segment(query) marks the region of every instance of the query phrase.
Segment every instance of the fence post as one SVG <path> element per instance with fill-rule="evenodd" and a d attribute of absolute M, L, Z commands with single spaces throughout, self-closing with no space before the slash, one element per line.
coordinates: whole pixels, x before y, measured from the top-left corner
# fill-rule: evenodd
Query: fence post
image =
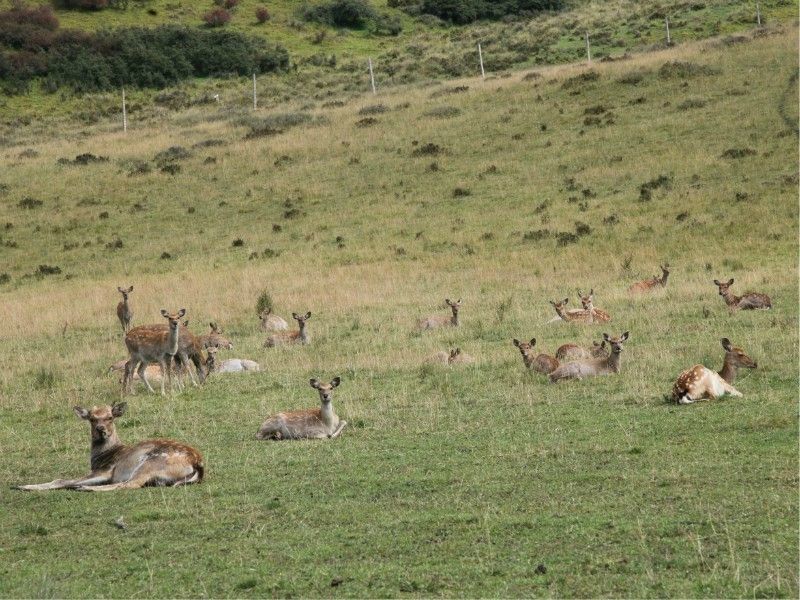
<path fill-rule="evenodd" d="M 479 42 L 478 44 L 478 49 L 480 65 L 482 79 L 485 80 L 485 74 L 484 65 L 483 61 L 481 44 Z"/>
<path fill-rule="evenodd" d="M 253 107 L 255 111 L 257 108 L 257 94 L 256 79 L 256 75 L 257 74 L 253 73 Z"/>
<path fill-rule="evenodd" d="M 669 19 L 670 18 L 666 17 L 665 18 L 666 31 L 667 45 L 671 45 L 671 37 L 669 25 Z"/>
<path fill-rule="evenodd" d="M 122 91 L 122 104 L 123 126 L 123 130 L 126 134 L 127 130 L 127 117 L 126 104 L 125 91 L 123 86 Z"/>
<path fill-rule="evenodd" d="M 592 62 L 590 46 L 588 30 L 585 34 L 586 45 L 587 57 L 589 63 L 591 63 Z"/>
<path fill-rule="evenodd" d="M 758 27 L 761 27 L 762 23 L 761 19 L 760 4 L 759 2 L 756 2 L 757 22 Z"/>
<path fill-rule="evenodd" d="M 376 94 L 376 87 L 374 77 L 373 67 L 371 57 L 368 60 L 369 69 L 371 85 L 372 90 L 373 94 Z"/>

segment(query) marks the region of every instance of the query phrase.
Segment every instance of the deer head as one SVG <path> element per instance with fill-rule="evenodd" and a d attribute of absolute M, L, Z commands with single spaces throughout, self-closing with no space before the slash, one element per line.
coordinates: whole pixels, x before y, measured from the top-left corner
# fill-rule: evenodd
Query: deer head
<path fill-rule="evenodd" d="M 168 319 L 169 325 L 170 330 L 174 331 L 177 330 L 179 324 L 179 320 L 186 314 L 186 310 L 182 308 L 176 313 L 168 313 L 165 309 L 161 309 L 160 312 L 162 316 Z"/>
<path fill-rule="evenodd" d="M 128 295 L 133 291 L 134 287 L 132 286 L 131 286 L 127 289 L 123 289 L 125 288 L 119 287 L 117 288 L 120 293 L 122 294 L 124 302 L 128 300 Z"/>
<path fill-rule="evenodd" d="M 310 382 L 311 387 L 318 390 L 322 404 L 327 404 L 331 402 L 332 398 L 332 390 L 338 386 L 341 382 L 341 377 L 335 377 L 330 383 L 326 384 L 321 383 L 318 379 L 310 379 L 309 384 Z"/>
<path fill-rule="evenodd" d="M 725 358 L 725 363 L 738 368 L 742 367 L 752 369 L 757 368 L 757 362 L 750 357 L 739 347 L 734 347 L 728 338 L 721 338 L 721 344 L 726 353 Z"/>
<path fill-rule="evenodd" d="M 292 313 L 292 318 L 296 320 L 301 329 L 307 320 L 311 318 L 312 314 L 309 310 L 305 315 L 299 315 L 296 313 Z"/>
<path fill-rule="evenodd" d="M 73 410 L 79 418 L 89 421 L 91 429 L 92 444 L 101 444 L 108 440 L 112 440 L 116 438 L 114 419 L 123 415 L 127 407 L 127 403 L 115 403 L 110 406 L 106 405 L 93 407 L 89 410 L 79 406 L 74 406 Z"/>
<path fill-rule="evenodd" d="M 727 283 L 723 283 L 716 279 L 714 280 L 714 284 L 718 286 L 719 291 L 719 295 L 726 296 L 729 292 L 730 286 L 734 283 L 734 279 L 732 277 Z"/>
<path fill-rule="evenodd" d="M 603 335 L 603 339 L 610 345 L 612 354 L 615 355 L 619 355 L 623 350 L 623 344 L 629 337 L 629 332 L 625 331 L 620 337 L 612 337 L 605 333 Z"/>

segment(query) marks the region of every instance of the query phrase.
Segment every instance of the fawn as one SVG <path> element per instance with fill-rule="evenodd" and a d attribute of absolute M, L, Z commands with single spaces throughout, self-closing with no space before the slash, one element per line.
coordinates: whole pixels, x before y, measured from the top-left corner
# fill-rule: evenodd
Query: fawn
<path fill-rule="evenodd" d="M 450 307 L 452 313 L 452 317 L 447 317 L 443 315 L 433 315 L 423 319 L 418 322 L 418 329 L 427 330 L 443 327 L 451 326 L 455 327 L 459 326 L 459 312 L 462 302 L 461 298 L 454 302 L 449 299 L 445 299 L 446 305 Z"/>
<path fill-rule="evenodd" d="M 169 486 L 174 487 L 201 482 L 204 474 L 203 458 L 197 450 L 190 446 L 167 439 L 152 439 L 129 446 L 122 443 L 117 434 L 114 419 L 123 415 L 127 407 L 126 403 L 115 403 L 110 406 L 95 406 L 88 410 L 79 406 L 74 406 L 74 411 L 79 418 L 89 421 L 91 432 L 90 474 L 76 479 L 58 479 L 44 484 L 20 485 L 17 489 L 29 491 L 40 491 L 58 489 L 74 489 L 82 491 L 110 491 L 120 489 L 133 489 L 149 486 Z"/>
<path fill-rule="evenodd" d="M 613 373 L 619 373 L 620 367 L 620 356 L 623 349 L 623 344 L 629 337 L 629 332 L 625 331 L 620 337 L 614 338 L 604 333 L 602 338 L 610 345 L 611 353 L 607 358 L 597 358 L 566 363 L 549 374 L 550 382 L 554 383 L 566 379 L 576 379 Z"/>
<path fill-rule="evenodd" d="M 594 318 L 591 311 L 583 309 L 574 309 L 566 310 L 565 308 L 568 302 L 568 297 L 559 302 L 550 301 L 550 303 L 554 308 L 558 316 L 550 322 L 561 320 L 568 322 L 583 323 L 594 323 Z"/>
<path fill-rule="evenodd" d="M 247 359 L 227 359 L 219 363 L 216 362 L 217 347 L 208 347 L 207 352 L 206 367 L 208 375 L 215 373 L 255 372 L 260 371 L 260 366 L 257 362 Z"/>
<path fill-rule="evenodd" d="M 273 347 L 285 344 L 309 344 L 311 340 L 310 336 L 306 333 L 306 321 L 311 318 L 312 312 L 308 312 L 303 316 L 296 313 L 292 313 L 292 318 L 298 322 L 299 327 L 299 331 L 281 331 L 274 333 L 267 338 L 263 345 L 265 347 Z"/>
<path fill-rule="evenodd" d="M 702 399 L 715 399 L 727 393 L 733 396 L 742 396 L 742 394 L 732 386 L 740 367 L 753 369 L 757 368 L 757 363 L 744 352 L 741 348 L 733 346 L 728 338 L 721 338 L 721 344 L 725 352 L 723 367 L 719 372 L 715 372 L 699 364 L 682 372 L 673 386 L 672 398 L 680 404 L 689 404 Z"/>
<path fill-rule="evenodd" d="M 324 384 L 315 379 L 309 381 L 311 387 L 318 390 L 321 404 L 320 408 L 278 413 L 265 420 L 256 435 L 256 439 L 263 440 L 301 439 L 314 438 L 318 439 L 338 437 L 347 424 L 335 414 L 332 404 L 332 392 L 341 382 L 340 377 L 335 377 L 330 383 Z"/>
<path fill-rule="evenodd" d="M 742 309 L 742 310 L 765 309 L 772 309 L 771 299 L 768 295 L 756 292 L 748 292 L 741 296 L 737 296 L 732 293 L 729 288 L 735 282 L 732 277 L 727 283 L 723 283 L 715 279 L 714 282 L 718 287 L 719 293 L 723 298 L 729 308 L 732 310 Z"/>
<path fill-rule="evenodd" d="M 668 264 L 664 265 L 658 265 L 662 272 L 662 277 L 654 276 L 652 278 L 640 281 L 630 286 L 628 291 L 631 293 L 646 293 L 657 289 L 666 287 L 668 277 L 670 273 Z"/>
<path fill-rule="evenodd" d="M 264 310 L 259 314 L 257 315 L 260 321 L 260 329 L 265 332 L 270 331 L 284 331 L 288 330 L 288 325 L 286 321 L 278 315 L 272 314 L 272 307 Z"/>
<path fill-rule="evenodd" d="M 133 313 L 129 304 L 129 295 L 135 287 L 131 286 L 129 288 L 125 289 L 118 287 L 118 291 L 122 294 L 123 300 L 119 302 L 116 309 L 118 318 L 122 326 L 125 335 L 130 329 Z"/>
<path fill-rule="evenodd" d="M 133 371 L 138 368 L 138 372 L 150 392 L 155 393 L 146 376 L 145 367 L 149 364 L 158 363 L 162 371 L 167 374 L 171 391 L 173 388 L 171 363 L 173 358 L 179 350 L 179 319 L 185 315 L 185 309 L 181 309 L 176 313 L 168 313 L 165 309 L 161 309 L 161 313 L 168 321 L 168 327 L 166 332 L 162 326 L 155 325 L 149 326 L 139 326 L 130 330 L 125 337 L 125 344 L 128 349 L 130 357 L 126 365 L 123 383 L 123 392 L 130 392 Z M 161 386 L 161 394 L 165 396 L 164 380 L 162 377 Z"/>
<path fill-rule="evenodd" d="M 559 367 L 559 361 L 553 357 L 543 353 L 534 356 L 533 348 L 536 344 L 536 338 L 531 338 L 530 342 L 522 342 L 515 338 L 511 341 L 519 350 L 522 356 L 525 367 L 543 374 L 548 374 Z"/>
<path fill-rule="evenodd" d="M 593 287 L 588 295 L 584 295 L 579 289 L 578 294 L 584 310 L 588 310 L 592 315 L 594 323 L 598 323 L 609 322 L 611 319 L 610 315 L 606 311 L 594 307 L 593 302 Z"/>
<path fill-rule="evenodd" d="M 556 354 L 556 358 L 560 363 L 591 358 L 606 358 L 608 355 L 605 339 L 600 342 L 592 341 L 593 346 L 590 350 L 573 343 L 564 344 L 557 349 Z"/>

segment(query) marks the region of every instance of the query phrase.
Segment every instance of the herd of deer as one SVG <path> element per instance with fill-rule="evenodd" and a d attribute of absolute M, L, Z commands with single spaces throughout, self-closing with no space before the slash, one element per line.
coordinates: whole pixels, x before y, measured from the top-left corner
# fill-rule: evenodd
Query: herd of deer
<path fill-rule="evenodd" d="M 127 404 L 114 402 L 111 406 L 96 406 L 89 410 L 79 406 L 73 407 L 77 417 L 89 421 L 91 434 L 90 474 L 76 479 L 58 479 L 47 483 L 17 486 L 22 490 L 75 489 L 85 491 L 106 491 L 154 486 L 179 486 L 203 481 L 204 466 L 201 454 L 191 446 L 166 439 L 153 439 L 129 446 L 121 442 L 113 421 L 124 414 Z M 218 349 L 234 347 L 215 322 L 210 323 L 210 333 L 197 337 L 188 330 L 188 321 L 180 322 L 186 313 L 185 308 L 173 313 L 161 309 L 166 323 L 131 327 L 133 313 L 128 300 L 134 286 L 117 289 L 123 296 L 116 309 L 130 357 L 111 366 L 114 371 L 124 371 L 122 393 L 131 393 L 135 375 L 153 392 L 149 379 L 159 379 L 163 395 L 166 381 L 172 386 L 173 362 L 178 374 L 188 374 L 195 386 L 197 381 L 189 365 L 194 365 L 200 384 L 212 373 L 260 371 L 259 363 L 245 359 L 230 359 L 217 363 Z M 588 349 L 573 343 L 561 345 L 553 356 L 535 353 L 536 338 L 526 342 L 513 338 L 513 343 L 519 350 L 526 368 L 547 375 L 551 383 L 620 372 L 620 355 L 630 334 L 626 331 L 619 338 L 605 334 Z M 256 434 L 258 440 L 337 438 L 348 423 L 336 415 L 332 403 L 332 391 L 342 382 L 338 376 L 327 384 L 311 378 L 309 384 L 319 392 L 320 408 L 276 413 L 266 419 Z M 722 370 L 715 372 L 700 364 L 682 371 L 673 385 L 672 399 L 680 404 L 689 404 L 699 400 L 716 398 L 726 394 L 742 396 L 732 385 L 740 368 L 757 368 L 757 363 L 727 338 L 720 340 L 725 353 Z M 291 314 L 300 329 L 289 332 L 287 322 L 267 309 L 259 315 L 262 330 L 270 333 L 263 345 L 270 348 L 284 344 L 309 344 L 311 339 L 305 328 L 311 314 Z M 587 296 L 579 291 L 582 308 L 566 310 L 567 299 L 552 303 L 558 320 L 588 324 L 609 322 L 612 318 L 607 312 L 594 306 L 592 288 Z M 729 290 L 735 281 L 731 279 L 726 283 L 713 280 L 730 310 L 769 309 L 772 301 L 766 294 L 751 292 L 738 297 Z M 459 326 L 459 311 L 463 301 L 445 299 L 452 316 L 435 315 L 424 318 L 416 324 L 420 330 Z M 456 348 L 435 353 L 428 361 L 449 365 L 474 363 L 474 358 Z M 641 281 L 628 288 L 632 294 L 646 293 L 667 286 L 668 266 L 661 266 L 662 276 Z"/>

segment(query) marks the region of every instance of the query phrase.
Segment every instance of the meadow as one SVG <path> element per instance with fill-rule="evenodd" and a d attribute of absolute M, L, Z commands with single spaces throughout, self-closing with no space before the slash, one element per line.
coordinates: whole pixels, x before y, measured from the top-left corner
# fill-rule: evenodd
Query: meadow
<path fill-rule="evenodd" d="M 280 111 L 226 112 L 203 106 L 164 115 L 122 133 L 117 126 L 67 127 L 38 138 L 24 130 L 5 137 L 0 169 L 0 450 L 0 597 L 208 597 L 317 596 L 798 597 L 798 279 L 797 26 L 787 23 L 605 62 L 539 68 L 496 77 L 404 86 L 327 105 L 286 104 Z M 115 308 L 122 285 L 133 285 L 134 325 L 162 321 L 157 310 L 184 308 L 195 333 L 217 320 L 236 346 L 225 355 L 259 360 L 263 373 L 220 377 L 166 398 L 138 391 L 118 426 L 123 441 L 170 436 L 196 446 L 205 456 L 206 478 L 202 485 L 109 494 L 23 493 L 9 487 L 86 472 L 89 434 L 70 408 L 119 400 L 120 383 L 105 371 L 125 354 Z M 538 338 L 537 348 L 552 354 L 563 342 L 586 343 L 630 330 L 619 375 L 550 385 L 544 376 L 526 371 L 511 338 Z M 338 377 L 333 406 L 350 425 L 336 441 L 255 442 L 255 431 L 268 414 L 319 403 L 307 380 Z M 697 362 L 719 369 L 726 336 L 759 362 L 734 384 L 745 396 L 678 407 L 667 398 L 679 372 Z M 311 311 L 309 346 L 264 350 L 254 304 L 266 289 L 279 315 Z M 595 288 L 595 303 L 614 317 L 608 325 L 549 324 L 552 300 L 576 296 L 576 289 Z M 730 313 L 711 281 L 734 277 L 737 294 L 752 289 L 771 295 L 773 310 Z M 416 332 L 417 318 L 447 312 L 444 298 L 463 298 L 460 328 Z M 668 287 L 649 296 L 631 297 L 626 288 L 667 262 L 673 267 Z M 424 364 L 426 355 L 457 346 L 479 359 L 476 365 L 449 368 Z"/>

